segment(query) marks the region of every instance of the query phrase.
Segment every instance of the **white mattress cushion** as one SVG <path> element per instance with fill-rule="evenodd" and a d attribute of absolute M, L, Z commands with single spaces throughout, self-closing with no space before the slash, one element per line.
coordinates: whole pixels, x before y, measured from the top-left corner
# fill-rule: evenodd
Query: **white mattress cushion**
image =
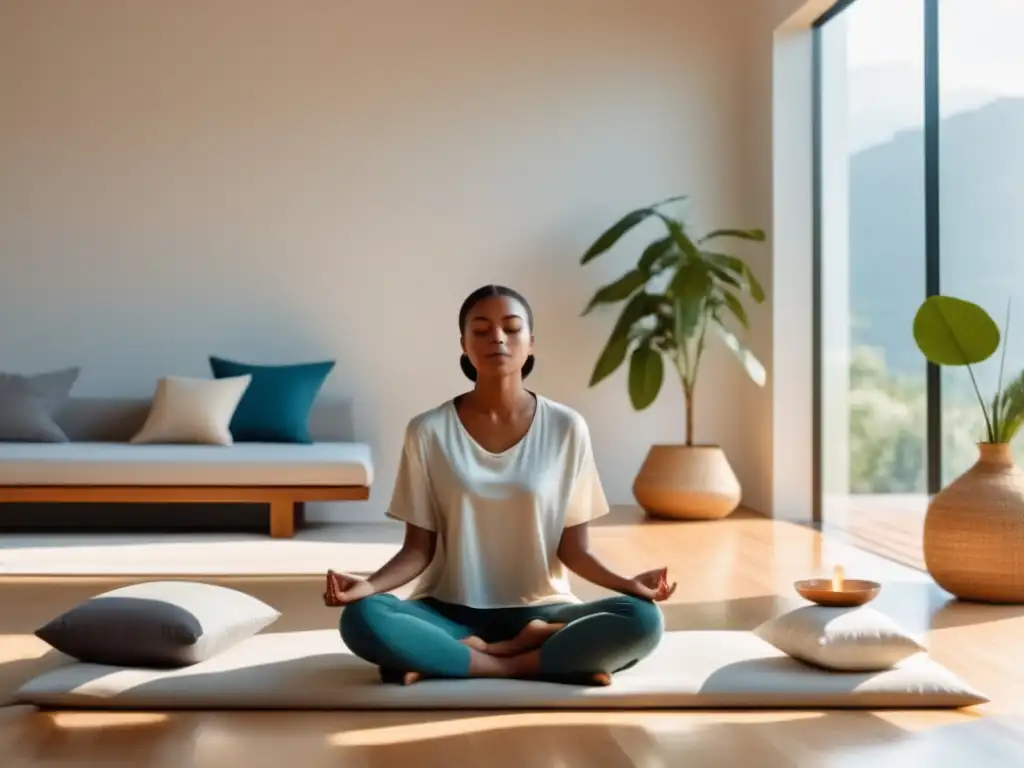
<path fill-rule="evenodd" d="M 195 486 L 218 485 L 371 486 L 374 478 L 369 446 L 361 443 L 325 442 L 311 444 L 237 443 L 231 446 L 201 445 L 133 445 L 128 443 L 72 442 L 55 444 L 21 443 L 0 443 L 0 485 L 44 486 L 49 485 L 137 486 L 146 485 Z"/>
<path fill-rule="evenodd" d="M 762 708 L 785 707 L 812 708 L 958 707 L 987 702 L 987 698 L 922 653 L 882 673 L 834 673 L 791 659 L 748 631 L 687 631 L 667 633 L 656 651 L 636 667 L 616 675 L 609 687 L 582 687 L 518 680 L 428 680 L 409 686 L 380 684 L 375 668 L 348 653 L 335 630 L 259 634 L 210 660 L 186 668 L 167 671 L 132 669 L 72 663 L 48 671 L 24 684 L 17 693 L 17 701 L 48 707 L 155 709 L 499 709 L 522 708 Z"/>

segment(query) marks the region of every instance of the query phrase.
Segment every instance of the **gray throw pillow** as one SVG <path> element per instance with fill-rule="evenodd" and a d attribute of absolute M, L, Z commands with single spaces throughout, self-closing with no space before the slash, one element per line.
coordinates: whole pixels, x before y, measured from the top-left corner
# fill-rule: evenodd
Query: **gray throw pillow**
<path fill-rule="evenodd" d="M 226 587 L 186 581 L 155 581 L 119 588 L 93 597 L 54 619 L 36 631 L 35 635 L 57 650 L 82 662 L 128 667 L 172 668 L 188 666 L 213 657 L 261 631 L 280 617 L 280 612 L 256 598 Z"/>
<path fill-rule="evenodd" d="M 68 442 L 67 436 L 54 419 L 55 414 L 68 400 L 72 388 L 80 375 L 80 367 L 72 367 L 40 374 L 28 375 L 0 372 L 0 442 Z"/>
<path fill-rule="evenodd" d="M 0 441 L 7 442 L 63 443 L 69 442 L 67 435 L 54 420 L 43 404 L 40 398 L 26 391 L 16 391 L 0 394 Z"/>

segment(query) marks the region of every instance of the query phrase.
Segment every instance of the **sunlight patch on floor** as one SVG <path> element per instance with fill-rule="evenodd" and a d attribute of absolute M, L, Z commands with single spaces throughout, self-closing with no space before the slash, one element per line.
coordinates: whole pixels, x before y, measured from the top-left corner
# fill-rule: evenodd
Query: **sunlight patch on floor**
<path fill-rule="evenodd" d="M 818 718 L 824 715 L 819 712 L 781 711 L 692 713 L 680 713 L 667 717 L 649 711 L 611 712 L 602 710 L 598 713 L 588 712 L 569 713 L 541 711 L 485 716 L 469 716 L 447 720 L 439 720 L 419 723 L 349 730 L 332 734 L 327 737 L 328 744 L 337 747 L 364 747 L 400 744 L 520 728 L 546 728 L 574 726 L 593 726 L 597 718 L 602 727 L 627 726 L 639 727 L 652 732 L 668 732 L 695 731 L 724 724 L 777 723 Z"/>
<path fill-rule="evenodd" d="M 40 658 L 51 650 L 51 646 L 33 635 L 27 634 L 6 634 L 0 636 L 0 661 L 5 662 L 31 660 Z"/>
<path fill-rule="evenodd" d="M 165 713 L 139 712 L 109 712 L 68 711 L 45 713 L 55 727 L 66 730 L 87 729 L 103 729 L 123 727 L 136 727 L 144 725 L 152 725 L 165 723 L 170 717 Z"/>

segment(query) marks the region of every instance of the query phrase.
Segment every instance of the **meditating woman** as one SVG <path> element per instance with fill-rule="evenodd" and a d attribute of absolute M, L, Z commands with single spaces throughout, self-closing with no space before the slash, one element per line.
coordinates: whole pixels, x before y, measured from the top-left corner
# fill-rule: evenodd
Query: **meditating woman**
<path fill-rule="evenodd" d="M 324 599 L 329 606 L 344 606 L 340 621 L 341 638 L 353 653 L 380 668 L 383 681 L 409 684 L 423 678 L 503 677 L 607 685 L 613 673 L 636 664 L 657 646 L 664 627 L 658 605 L 673 593 L 665 569 L 651 570 L 629 579 L 615 574 L 595 558 L 588 545 L 588 523 L 610 511 L 596 468 L 586 422 L 574 411 L 525 389 L 523 381 L 533 368 L 533 315 L 527 303 L 515 290 L 489 285 L 468 296 L 459 313 L 463 373 L 476 383 L 474 389 L 413 418 L 407 427 L 397 480 L 387 515 L 406 523 L 402 550 L 367 580 L 329 571 Z M 620 594 L 584 604 L 569 589 L 566 567 L 587 581 Z M 405 600 L 389 593 L 422 576 L 413 594 Z"/>

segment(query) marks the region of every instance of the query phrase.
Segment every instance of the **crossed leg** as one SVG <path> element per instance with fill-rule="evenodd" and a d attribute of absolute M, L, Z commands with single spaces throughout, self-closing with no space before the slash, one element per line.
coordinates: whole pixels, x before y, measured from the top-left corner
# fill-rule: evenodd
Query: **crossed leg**
<path fill-rule="evenodd" d="M 664 627 L 661 611 L 654 603 L 625 595 L 618 595 L 586 603 L 547 605 L 505 610 L 503 623 L 518 625 L 518 631 L 511 639 L 489 643 L 473 635 L 462 642 L 477 650 L 497 656 L 513 656 L 538 649 L 540 653 L 540 676 L 546 679 L 608 685 L 613 673 L 633 666 L 653 651 L 663 635 Z"/>
<path fill-rule="evenodd" d="M 460 609 L 466 617 L 487 617 L 476 621 L 458 622 L 428 601 L 408 601 L 386 594 L 368 597 L 344 608 L 340 623 L 341 636 L 351 652 L 380 668 L 384 681 L 412 683 L 422 676 L 452 678 L 483 677 L 525 677 L 580 684 L 608 684 L 612 673 L 631 667 L 655 649 L 664 631 L 660 609 L 652 603 L 622 594 L 585 604 L 564 604 L 488 610 Z M 488 643 L 481 635 L 511 638 Z"/>
<path fill-rule="evenodd" d="M 507 657 L 493 656 L 473 648 L 461 641 L 481 629 L 453 620 L 428 601 L 402 600 L 391 594 L 373 595 L 346 606 L 342 612 L 339 629 L 346 646 L 357 656 L 379 667 L 383 681 L 410 684 L 424 677 L 451 678 L 486 677 L 527 677 L 536 674 L 540 664 L 539 651 L 534 651 Z M 469 610 L 475 616 L 481 612 Z"/>

